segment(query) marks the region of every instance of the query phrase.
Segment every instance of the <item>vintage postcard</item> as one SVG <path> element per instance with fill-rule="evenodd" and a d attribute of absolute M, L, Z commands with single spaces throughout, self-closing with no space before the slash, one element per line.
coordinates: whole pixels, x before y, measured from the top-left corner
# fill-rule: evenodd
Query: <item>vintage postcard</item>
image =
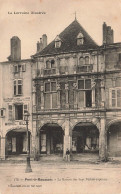
<path fill-rule="evenodd" d="M 15 193 L 32 194 L 121 194 L 121 90 L 121 0 L 25 0 L 0 0 L 0 109 L 0 194 L 13 194 Z"/>

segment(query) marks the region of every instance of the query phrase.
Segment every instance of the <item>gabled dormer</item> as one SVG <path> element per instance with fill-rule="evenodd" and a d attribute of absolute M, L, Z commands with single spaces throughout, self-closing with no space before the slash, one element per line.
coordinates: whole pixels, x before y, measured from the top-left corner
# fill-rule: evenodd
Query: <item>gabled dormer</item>
<path fill-rule="evenodd" d="M 61 46 L 62 41 L 59 36 L 58 34 L 55 39 L 55 48 L 60 48 Z"/>
<path fill-rule="evenodd" d="M 84 35 L 80 32 L 77 36 L 77 45 L 83 45 L 84 43 Z"/>

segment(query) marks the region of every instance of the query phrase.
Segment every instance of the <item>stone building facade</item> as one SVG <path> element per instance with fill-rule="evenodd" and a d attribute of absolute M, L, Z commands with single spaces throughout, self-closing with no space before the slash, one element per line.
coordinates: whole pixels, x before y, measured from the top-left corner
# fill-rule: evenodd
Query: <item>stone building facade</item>
<path fill-rule="evenodd" d="M 79 23 L 75 20 L 61 33 L 44 49 L 33 56 L 33 58 L 36 62 L 37 73 L 35 79 L 33 79 L 33 125 L 35 133 L 36 144 L 35 146 L 37 154 L 52 154 L 63 153 L 63 157 L 65 157 L 67 147 L 73 156 L 80 153 L 99 153 L 100 160 L 107 160 L 108 157 L 121 156 L 121 109 L 121 43 L 113 43 L 113 31 L 109 25 L 103 24 L 103 42 L 102 46 L 98 46 Z"/>
<path fill-rule="evenodd" d="M 67 149 L 69 149 L 72 157 L 82 154 L 97 154 L 102 161 L 106 161 L 108 157 L 121 156 L 121 43 L 114 43 L 113 31 L 109 25 L 103 24 L 103 44 L 99 47 L 80 24 L 75 19 L 64 31 L 57 35 L 53 41 L 47 45 L 47 37 L 45 33 L 37 44 L 37 53 L 31 57 L 31 59 L 21 60 L 21 40 L 17 37 L 11 38 L 11 54 L 8 58 L 8 61 L 0 63 L 0 150 L 0 156 L 2 160 L 11 155 L 15 155 L 26 154 L 26 127 L 22 117 L 27 110 L 30 113 L 29 130 L 29 140 L 31 156 L 35 158 L 46 155 L 54 154 L 61 155 L 64 159 Z"/>

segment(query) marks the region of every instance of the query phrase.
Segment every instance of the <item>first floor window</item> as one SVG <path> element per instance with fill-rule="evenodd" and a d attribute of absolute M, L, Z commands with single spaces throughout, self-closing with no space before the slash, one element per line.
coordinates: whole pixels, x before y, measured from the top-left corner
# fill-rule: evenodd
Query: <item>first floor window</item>
<path fill-rule="evenodd" d="M 110 89 L 110 103 L 111 107 L 121 107 L 121 88 L 113 88 L 115 89 Z"/>
<path fill-rule="evenodd" d="M 92 96 L 91 83 L 91 79 L 80 79 L 82 80 L 78 80 L 78 90 L 79 88 L 78 93 L 78 106 L 81 107 L 91 107 L 92 105 Z"/>
<path fill-rule="evenodd" d="M 23 118 L 24 114 L 28 111 L 28 105 L 24 104 L 25 105 L 21 104 L 15 104 L 15 120 L 23 120 Z"/>
<path fill-rule="evenodd" d="M 46 83 L 45 84 L 45 90 L 44 99 L 45 109 L 57 108 L 57 97 L 56 86 L 56 82 L 48 82 Z"/>

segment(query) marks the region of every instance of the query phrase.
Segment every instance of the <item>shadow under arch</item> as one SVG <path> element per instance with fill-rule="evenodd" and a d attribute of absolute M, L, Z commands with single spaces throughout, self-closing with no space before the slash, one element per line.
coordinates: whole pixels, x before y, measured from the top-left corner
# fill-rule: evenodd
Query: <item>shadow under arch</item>
<path fill-rule="evenodd" d="M 107 124 L 107 149 L 108 157 L 121 157 L 121 121 L 120 119 L 116 119 L 111 121 Z"/>
<path fill-rule="evenodd" d="M 27 154 L 27 140 L 26 131 L 26 127 L 22 128 L 24 127 L 20 128 L 19 126 L 19 128 L 15 127 L 17 128 L 12 128 L 7 131 L 6 134 L 6 141 L 5 150 L 6 156 L 13 155 Z M 29 148 L 30 150 L 31 138 L 31 133 L 29 130 L 28 144 L 29 142 Z"/>
<path fill-rule="evenodd" d="M 72 152 L 75 153 L 99 153 L 99 130 L 96 125 L 91 122 L 79 122 L 73 127 L 72 134 Z"/>
<path fill-rule="evenodd" d="M 63 152 L 64 133 L 64 131 L 62 127 L 57 123 L 53 122 L 55 123 L 46 123 L 42 125 L 39 131 L 39 153 L 42 154 L 62 154 Z"/>

